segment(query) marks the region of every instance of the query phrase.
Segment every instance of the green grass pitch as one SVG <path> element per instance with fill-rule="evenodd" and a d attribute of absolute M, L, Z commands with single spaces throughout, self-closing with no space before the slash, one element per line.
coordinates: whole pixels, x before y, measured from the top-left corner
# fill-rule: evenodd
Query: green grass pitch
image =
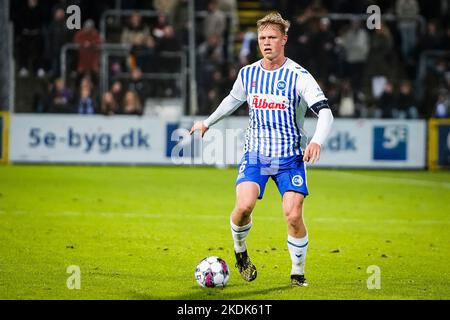
<path fill-rule="evenodd" d="M 207 168 L 77 166 L 0 166 L 0 299 L 450 299 L 450 172 L 400 171 L 324 170 L 311 168 L 308 172 L 308 183 L 311 195 L 305 201 L 305 215 L 310 241 L 305 272 L 311 286 L 304 288 L 290 288 L 290 260 L 286 245 L 286 226 L 281 209 L 280 197 L 273 182 L 269 181 L 264 199 L 259 201 L 253 214 L 254 224 L 248 239 L 249 252 L 258 270 L 258 277 L 253 283 L 246 283 L 234 267 L 234 257 L 228 217 L 234 205 L 236 169 Z M 204 289 L 199 287 L 194 278 L 194 269 L 199 260 L 208 255 L 216 255 L 226 259 L 231 269 L 231 279 L 225 289 Z M 66 283 L 69 276 L 67 266 L 79 265 L 81 273 L 81 289 L 68 290 Z M 381 289 L 368 289 L 367 281 L 371 274 L 366 271 L 373 264 L 381 269 Z"/>

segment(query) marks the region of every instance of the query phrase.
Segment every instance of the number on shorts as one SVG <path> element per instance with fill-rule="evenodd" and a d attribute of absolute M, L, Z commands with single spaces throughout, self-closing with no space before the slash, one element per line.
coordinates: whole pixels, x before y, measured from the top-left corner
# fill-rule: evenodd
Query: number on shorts
<path fill-rule="evenodd" d="M 239 173 L 242 173 L 245 169 L 245 165 L 246 167 L 247 162 L 245 159 L 240 166 L 239 169 Z"/>

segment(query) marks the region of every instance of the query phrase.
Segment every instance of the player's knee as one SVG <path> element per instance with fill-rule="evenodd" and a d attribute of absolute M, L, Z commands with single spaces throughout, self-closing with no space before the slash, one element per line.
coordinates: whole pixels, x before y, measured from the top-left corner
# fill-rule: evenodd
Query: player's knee
<path fill-rule="evenodd" d="M 250 216 L 250 215 L 252 212 L 254 207 L 253 204 L 245 202 L 244 203 L 240 203 L 236 205 L 235 212 L 241 216 Z"/>
<path fill-rule="evenodd" d="M 283 204 L 283 208 L 284 212 L 287 217 L 291 217 L 294 219 L 299 216 L 301 217 L 302 213 L 303 203 L 303 198 L 296 201 L 289 201 Z"/>
<path fill-rule="evenodd" d="M 300 228 L 303 224 L 303 219 L 301 213 L 297 212 L 293 212 L 289 214 L 286 214 L 286 220 L 289 226 L 293 228 Z"/>
<path fill-rule="evenodd" d="M 303 223 L 302 207 L 302 203 L 303 201 L 295 203 L 291 203 L 290 205 L 285 206 L 284 211 L 287 223 L 288 223 L 290 227 L 295 228 L 301 227 Z"/>

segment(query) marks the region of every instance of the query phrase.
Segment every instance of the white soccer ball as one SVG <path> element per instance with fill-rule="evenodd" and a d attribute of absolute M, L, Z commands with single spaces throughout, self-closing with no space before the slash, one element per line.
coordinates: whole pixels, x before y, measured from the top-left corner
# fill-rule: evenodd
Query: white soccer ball
<path fill-rule="evenodd" d="M 227 263 L 222 259 L 218 257 L 214 256 L 210 256 L 205 258 L 200 261 L 196 267 L 195 273 L 195 277 L 198 283 L 202 287 L 224 287 L 228 281 L 230 276 L 230 272 Z"/>

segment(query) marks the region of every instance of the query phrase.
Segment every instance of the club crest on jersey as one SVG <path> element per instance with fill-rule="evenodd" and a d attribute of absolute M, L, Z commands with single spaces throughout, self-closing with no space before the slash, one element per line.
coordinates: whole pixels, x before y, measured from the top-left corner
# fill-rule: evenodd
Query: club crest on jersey
<path fill-rule="evenodd" d="M 303 179 L 300 175 L 296 175 L 294 176 L 293 176 L 292 180 L 292 184 L 295 186 L 299 187 L 303 185 Z"/>
<path fill-rule="evenodd" d="M 250 107 L 257 109 L 275 109 L 282 110 L 286 109 L 286 106 L 285 101 L 280 102 L 282 103 L 268 102 L 266 98 L 259 98 L 259 96 L 258 95 L 254 95 L 252 101 L 252 106 Z"/>
<path fill-rule="evenodd" d="M 278 81 L 277 85 L 277 89 L 280 90 L 284 90 L 286 87 L 286 82 L 282 80 L 281 80 L 279 81 Z"/>

